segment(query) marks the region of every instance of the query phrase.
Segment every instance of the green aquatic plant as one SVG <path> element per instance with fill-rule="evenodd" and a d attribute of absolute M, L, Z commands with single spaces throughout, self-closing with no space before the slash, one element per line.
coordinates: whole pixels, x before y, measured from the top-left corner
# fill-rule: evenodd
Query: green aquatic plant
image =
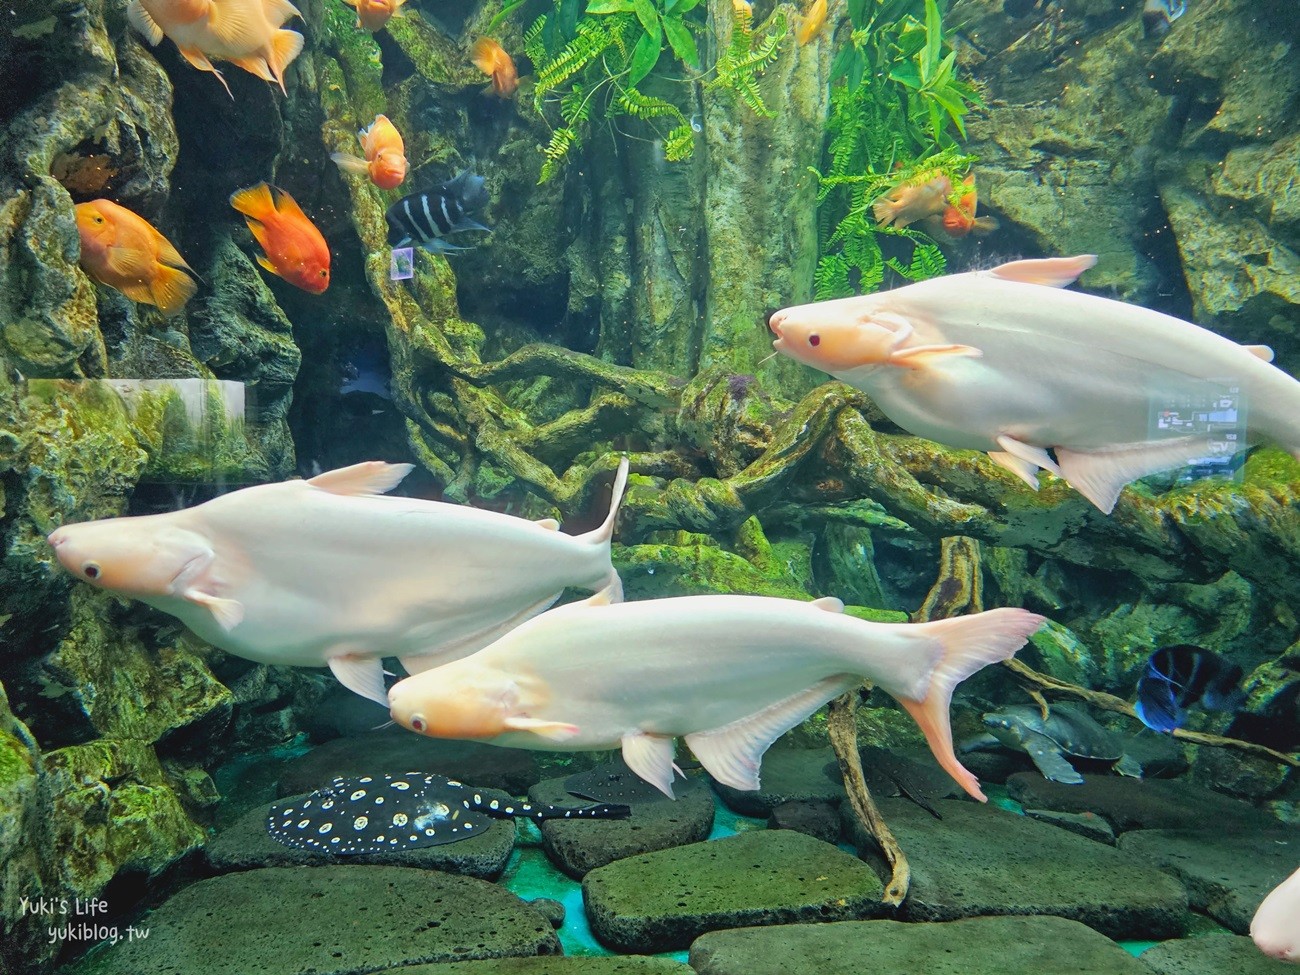
<path fill-rule="evenodd" d="M 737 3 L 730 41 L 718 56 L 711 69 L 705 70 L 696 37 L 710 30 L 699 0 L 585 0 L 553 0 L 553 10 L 536 18 L 524 33 L 525 50 L 536 69 L 533 99 L 539 112 L 558 109 L 559 122 L 543 150 L 546 156 L 538 182 L 545 182 L 557 174 L 575 147 L 582 145 L 594 120 L 625 116 L 643 121 L 665 120 L 669 127 L 660 132 L 665 160 L 679 161 L 692 156 L 695 131 L 682 110 L 670 100 L 648 94 L 640 88 L 667 52 L 688 72 L 689 79 L 733 92 L 756 113 L 769 115 L 758 90 L 757 76 L 776 55 L 777 45 L 788 29 L 784 16 L 778 14 L 756 31 L 747 5 Z M 499 19 L 520 5 L 504 7 Z"/>
<path fill-rule="evenodd" d="M 888 188 L 945 174 L 961 195 L 961 176 L 975 159 L 958 151 L 956 137 L 965 136 L 964 118 L 971 108 L 984 106 L 975 89 L 955 76 L 955 56 L 941 22 L 946 0 L 849 0 L 848 11 L 852 31 L 833 61 L 831 107 L 827 125 L 826 172 L 814 171 L 819 180 L 819 262 L 814 276 L 817 300 L 875 291 L 882 282 L 887 267 L 909 280 L 920 280 L 943 273 L 947 260 L 929 235 L 914 229 L 879 226 L 870 214 L 870 207 Z M 880 237 L 903 237 L 914 243 L 910 262 L 884 257 Z"/>

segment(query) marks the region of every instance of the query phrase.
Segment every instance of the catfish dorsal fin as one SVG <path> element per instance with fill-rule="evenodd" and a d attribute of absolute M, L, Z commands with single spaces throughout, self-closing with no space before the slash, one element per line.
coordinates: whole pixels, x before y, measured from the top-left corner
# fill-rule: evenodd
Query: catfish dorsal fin
<path fill-rule="evenodd" d="M 393 464 L 377 461 L 370 461 L 326 472 L 309 479 L 306 483 L 334 494 L 352 496 L 383 494 L 397 486 L 415 466 L 411 464 Z"/>
<path fill-rule="evenodd" d="M 1272 362 L 1274 358 L 1274 353 L 1271 347 L 1264 345 L 1244 345 L 1243 348 L 1251 354 L 1265 362 Z"/>
<path fill-rule="evenodd" d="M 991 269 L 988 273 L 995 277 L 1005 280 L 1062 288 L 1074 282 L 1082 273 L 1095 265 L 1097 261 L 1096 255 L 1080 255 L 1075 257 L 1061 258 L 1033 259 L 1010 262 Z"/>

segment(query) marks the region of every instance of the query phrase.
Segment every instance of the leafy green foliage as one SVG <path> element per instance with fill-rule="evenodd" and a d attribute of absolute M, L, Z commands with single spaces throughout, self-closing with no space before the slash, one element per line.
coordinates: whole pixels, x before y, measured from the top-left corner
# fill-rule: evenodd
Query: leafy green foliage
<path fill-rule="evenodd" d="M 776 55 L 777 45 L 786 32 L 784 17 L 777 17 L 761 30 L 754 30 L 748 12 L 738 12 L 731 40 L 710 70 L 703 67 L 697 38 L 708 30 L 700 0 L 552 0 L 552 10 L 536 19 L 524 33 L 525 51 L 535 67 L 534 101 L 540 113 L 558 109 L 559 121 L 546 148 L 540 182 L 554 178 L 572 151 L 587 137 L 593 120 L 627 116 L 647 123 L 668 122 L 669 130 L 655 129 L 667 161 L 685 160 L 693 153 L 696 132 L 679 107 L 667 99 L 649 96 L 639 89 L 667 52 L 687 70 L 689 80 L 732 90 L 755 112 L 768 114 L 758 90 L 757 77 Z M 524 0 L 508 0 L 493 24 L 523 5 Z"/>
<path fill-rule="evenodd" d="M 954 136 L 965 137 L 965 114 L 982 104 L 975 89 L 955 77 L 955 55 L 946 39 L 941 19 L 948 0 L 847 0 L 852 32 L 832 64 L 831 112 L 827 127 L 824 172 L 818 172 L 820 258 L 815 278 L 816 298 L 823 299 L 873 291 L 881 285 L 886 266 L 910 281 L 941 275 L 947 265 L 941 251 L 927 235 L 911 228 L 883 227 L 874 221 L 870 206 L 891 188 L 947 175 L 956 188 L 975 157 L 959 153 Z M 910 263 L 883 256 L 881 237 L 905 237 L 914 244 Z"/>

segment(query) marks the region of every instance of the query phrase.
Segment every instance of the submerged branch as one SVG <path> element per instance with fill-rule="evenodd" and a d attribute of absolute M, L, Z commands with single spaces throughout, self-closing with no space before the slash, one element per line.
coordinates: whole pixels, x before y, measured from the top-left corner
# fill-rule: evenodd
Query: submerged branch
<path fill-rule="evenodd" d="M 910 883 L 910 865 L 904 853 L 883 818 L 873 800 L 866 784 L 859 753 L 855 717 L 857 693 L 855 689 L 831 701 L 828 717 L 828 730 L 830 739 L 838 760 L 849 800 L 859 820 L 880 848 L 891 868 L 892 874 L 881 901 L 893 907 L 900 906 L 907 896 Z"/>

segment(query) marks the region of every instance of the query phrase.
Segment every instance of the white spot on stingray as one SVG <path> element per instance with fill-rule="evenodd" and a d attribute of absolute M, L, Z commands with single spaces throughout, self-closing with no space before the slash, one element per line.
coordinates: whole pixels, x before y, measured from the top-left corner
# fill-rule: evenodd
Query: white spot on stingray
<path fill-rule="evenodd" d="M 333 808 L 335 802 L 331 799 L 322 803 L 322 808 L 327 810 Z"/>
<path fill-rule="evenodd" d="M 338 837 L 334 837 L 329 841 L 333 844 L 336 844 L 340 842 L 340 838 Z"/>
<path fill-rule="evenodd" d="M 369 783 L 373 781 L 372 777 L 368 776 L 364 776 L 366 777 L 361 777 L 358 781 L 361 783 Z"/>
<path fill-rule="evenodd" d="M 319 827 L 318 832 L 322 835 L 329 833 L 332 829 L 333 823 L 331 822 L 326 822 Z"/>
<path fill-rule="evenodd" d="M 395 814 L 392 820 L 392 824 L 399 827 L 405 826 L 409 820 L 409 818 L 406 814 L 398 812 L 400 813 Z"/>
<path fill-rule="evenodd" d="M 489 805 L 490 809 L 495 810 L 499 808 L 499 800 L 492 800 Z"/>
<path fill-rule="evenodd" d="M 432 827 L 424 829 L 425 836 L 435 836 L 435 831 Z M 418 837 L 412 836 L 411 839 L 414 840 Z"/>
<path fill-rule="evenodd" d="M 358 801 L 366 796 L 366 791 L 363 789 L 358 789 L 352 793 L 350 797 L 351 801 Z"/>
<path fill-rule="evenodd" d="M 368 824 L 368 818 L 365 816 L 358 816 L 354 821 L 353 828 L 358 831 L 364 830 Z"/>
<path fill-rule="evenodd" d="M 398 790 L 403 791 L 408 790 L 410 787 L 409 783 L 405 781 L 396 781 L 391 783 L 392 787 Z"/>
<path fill-rule="evenodd" d="M 383 796 L 376 796 L 374 801 L 376 805 L 381 805 L 385 800 Z"/>
<path fill-rule="evenodd" d="M 385 839 L 384 835 L 380 835 L 376 837 L 376 842 L 378 842 L 382 843 Z"/>
<path fill-rule="evenodd" d="M 297 825 L 299 829 L 304 829 L 310 825 L 310 819 L 302 819 Z"/>
<path fill-rule="evenodd" d="M 420 838 L 415 834 L 411 834 L 409 838 L 410 841 L 413 842 L 417 841 Z M 431 831 L 426 831 L 427 833 Z"/>

